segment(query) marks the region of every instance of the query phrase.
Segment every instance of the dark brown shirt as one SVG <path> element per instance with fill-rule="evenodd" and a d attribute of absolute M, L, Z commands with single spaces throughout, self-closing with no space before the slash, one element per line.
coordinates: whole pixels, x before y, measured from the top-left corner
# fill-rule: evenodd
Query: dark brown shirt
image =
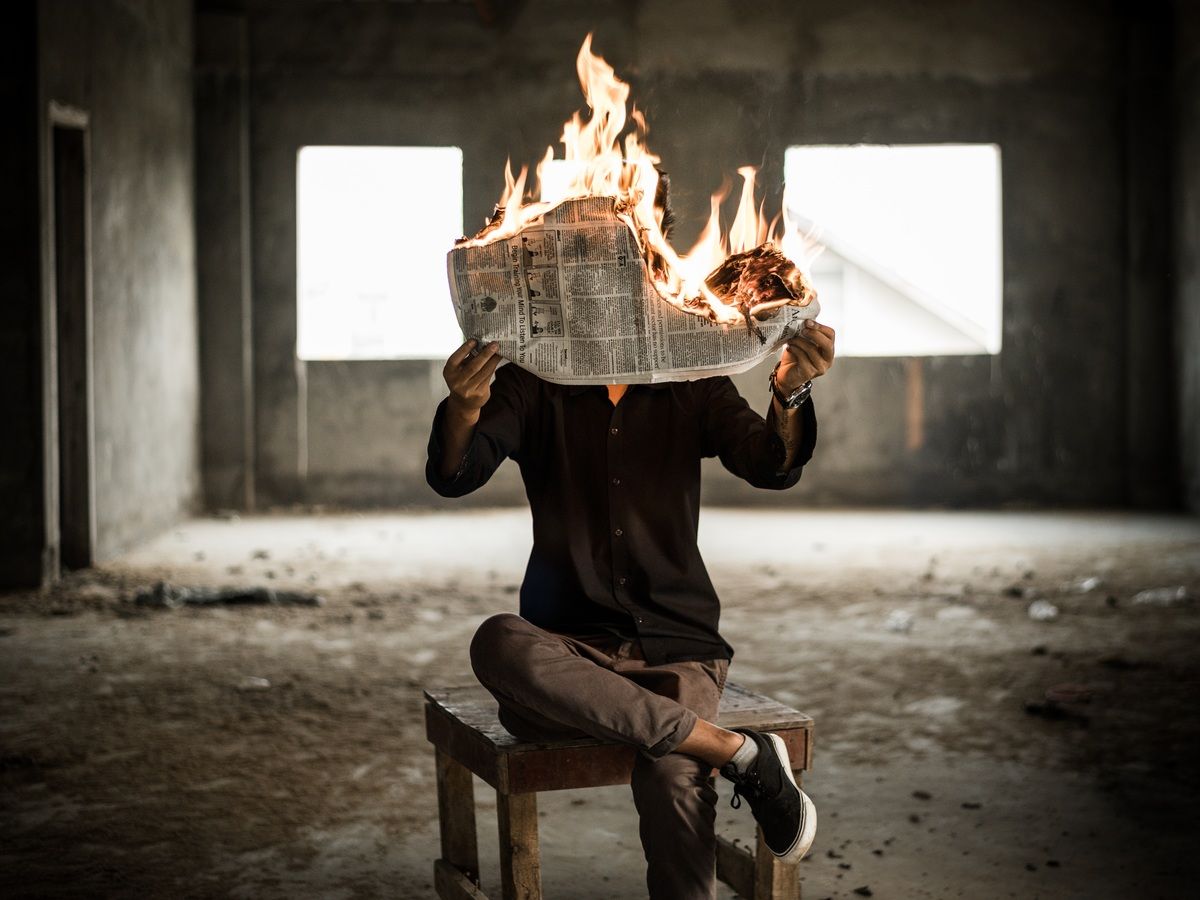
<path fill-rule="evenodd" d="M 575 635 L 605 634 L 639 639 L 648 663 L 733 657 L 733 649 L 718 633 L 720 604 L 697 547 L 702 457 L 718 456 L 727 469 L 756 487 L 779 490 L 795 485 L 816 444 L 816 418 L 811 400 L 802 406 L 803 440 L 791 469 L 780 470 L 787 453 L 774 425 L 750 408 L 727 376 L 652 385 L 631 385 L 614 408 L 604 386 L 566 387 L 546 382 L 510 363 L 499 368 L 470 445 L 455 475 L 441 478 L 443 401 L 435 414 L 428 450 L 426 480 L 441 496 L 460 497 L 482 486 L 507 456 L 518 462 L 532 511 L 533 545 L 520 595 L 520 615 L 538 626 Z"/>

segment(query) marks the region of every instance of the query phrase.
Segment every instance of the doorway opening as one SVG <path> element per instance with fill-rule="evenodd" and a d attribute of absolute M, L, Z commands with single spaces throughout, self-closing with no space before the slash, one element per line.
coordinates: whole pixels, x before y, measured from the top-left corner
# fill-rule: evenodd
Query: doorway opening
<path fill-rule="evenodd" d="M 50 344 L 54 352 L 57 388 L 51 412 L 56 417 L 57 453 L 57 466 L 50 466 L 58 490 L 48 492 L 51 498 L 57 493 L 57 516 L 47 516 L 52 521 L 57 520 L 58 560 L 55 573 L 91 566 L 94 557 L 95 525 L 92 418 L 92 325 L 88 186 L 88 135 L 85 116 L 53 114 L 51 134 L 53 237 L 53 335 Z"/>

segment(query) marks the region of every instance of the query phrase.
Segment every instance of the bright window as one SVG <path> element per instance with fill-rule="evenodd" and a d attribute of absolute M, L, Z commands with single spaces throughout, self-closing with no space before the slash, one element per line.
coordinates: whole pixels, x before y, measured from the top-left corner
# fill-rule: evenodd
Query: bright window
<path fill-rule="evenodd" d="M 462 341 L 449 299 L 445 255 L 462 232 L 462 153 L 458 147 L 353 147 L 311 146 L 300 149 L 297 167 L 297 210 L 298 356 L 307 360 L 444 358 Z"/>
<path fill-rule="evenodd" d="M 991 144 L 889 146 L 871 145 L 790 147 L 785 156 L 785 200 L 789 217 L 824 248 L 809 267 L 822 309 L 820 318 L 838 330 L 840 356 L 888 356 L 994 354 L 1000 351 L 1002 302 L 1000 168 L 999 147 Z"/>

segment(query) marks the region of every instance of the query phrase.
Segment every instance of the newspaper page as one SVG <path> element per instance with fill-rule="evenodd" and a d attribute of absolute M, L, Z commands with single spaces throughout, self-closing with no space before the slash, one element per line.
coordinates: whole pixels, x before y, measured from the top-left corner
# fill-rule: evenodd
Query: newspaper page
<path fill-rule="evenodd" d="M 528 227 L 514 237 L 478 247 L 460 247 L 449 251 L 447 266 L 452 299 L 463 336 L 498 342 L 501 356 L 548 381 L 564 384 L 635 383 L 690 380 L 745 371 L 776 351 L 820 311 L 815 299 L 806 307 L 785 306 L 773 317 L 757 324 L 765 343 L 743 324 L 721 325 L 679 309 L 659 296 L 647 277 L 646 267 L 629 227 L 616 216 L 612 198 L 597 197 L 566 201 L 546 213 L 541 224 Z"/>

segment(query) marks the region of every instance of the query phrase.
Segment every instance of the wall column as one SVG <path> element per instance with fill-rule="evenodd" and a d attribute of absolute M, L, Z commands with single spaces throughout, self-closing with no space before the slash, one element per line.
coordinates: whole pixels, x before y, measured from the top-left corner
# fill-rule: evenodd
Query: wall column
<path fill-rule="evenodd" d="M 252 509 L 255 504 L 251 288 L 248 67 L 248 43 L 245 17 L 239 14 L 199 12 L 196 19 L 195 125 L 196 143 L 196 216 L 201 372 L 202 471 L 205 501 L 208 508 Z"/>

